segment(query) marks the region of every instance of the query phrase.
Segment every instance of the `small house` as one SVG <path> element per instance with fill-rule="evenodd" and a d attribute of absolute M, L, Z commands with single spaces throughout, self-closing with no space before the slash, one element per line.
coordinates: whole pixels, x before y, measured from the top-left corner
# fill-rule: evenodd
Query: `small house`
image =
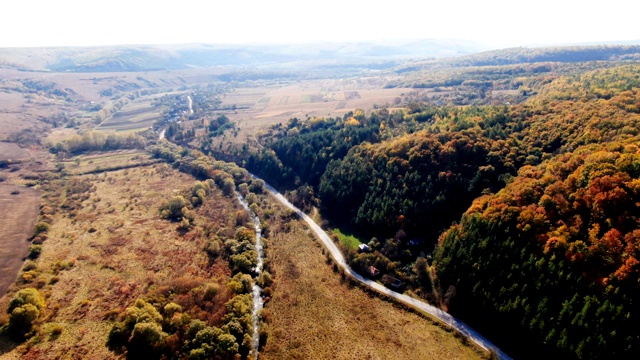
<path fill-rule="evenodd" d="M 380 273 L 380 271 L 376 268 L 373 266 L 369 266 L 367 270 L 370 276 L 375 277 L 379 275 Z"/>
<path fill-rule="evenodd" d="M 386 275 L 384 275 L 382 281 L 384 285 L 388 287 L 396 290 L 400 289 L 402 285 L 402 281 L 399 279 Z"/>
<path fill-rule="evenodd" d="M 370 251 L 370 247 L 366 244 L 362 244 L 358 245 L 358 251 L 361 252 L 368 252 Z"/>

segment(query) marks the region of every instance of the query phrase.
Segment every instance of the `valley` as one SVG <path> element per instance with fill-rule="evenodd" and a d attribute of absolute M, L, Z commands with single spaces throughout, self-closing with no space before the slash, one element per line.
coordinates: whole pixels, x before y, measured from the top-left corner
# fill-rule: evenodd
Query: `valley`
<path fill-rule="evenodd" d="M 240 50 L 195 47 L 124 47 L 113 53 L 101 48 L 49 49 L 39 61 L 29 62 L 28 49 L 0 54 L 0 208 L 7 210 L 1 221 L 0 350 L 1 359 L 106 358 L 244 359 L 317 358 L 523 358 L 554 357 L 586 359 L 614 356 L 624 359 L 637 352 L 640 336 L 632 327 L 640 315 L 631 304 L 640 296 L 639 225 L 640 47 L 632 45 L 514 49 L 436 58 L 379 56 L 342 58 L 331 47 L 316 58 L 291 56 L 291 49 L 250 47 Z M 190 51 L 215 54 L 215 58 L 198 57 Z"/>

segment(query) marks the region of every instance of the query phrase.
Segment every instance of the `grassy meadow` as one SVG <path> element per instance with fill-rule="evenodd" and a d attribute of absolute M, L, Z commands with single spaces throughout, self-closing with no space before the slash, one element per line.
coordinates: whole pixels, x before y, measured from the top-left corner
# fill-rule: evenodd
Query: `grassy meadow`
<path fill-rule="evenodd" d="M 338 238 L 339 242 L 345 249 L 350 250 L 356 250 L 357 248 L 362 242 L 352 234 L 347 233 L 342 230 L 338 228 L 334 228 L 332 231 Z"/>

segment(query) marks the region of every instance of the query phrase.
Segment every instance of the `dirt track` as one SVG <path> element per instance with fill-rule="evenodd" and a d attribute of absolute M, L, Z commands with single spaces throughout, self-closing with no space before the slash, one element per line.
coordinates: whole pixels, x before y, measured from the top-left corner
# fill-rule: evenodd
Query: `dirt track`
<path fill-rule="evenodd" d="M 29 243 L 27 240 L 32 233 L 39 212 L 40 198 L 40 193 L 32 189 L 10 185 L 0 185 L 0 224 L 0 297 L 4 296 L 10 285 L 14 282 L 19 271 L 22 266 L 24 257 L 27 255 Z M 19 190 L 18 194 L 10 194 Z"/>

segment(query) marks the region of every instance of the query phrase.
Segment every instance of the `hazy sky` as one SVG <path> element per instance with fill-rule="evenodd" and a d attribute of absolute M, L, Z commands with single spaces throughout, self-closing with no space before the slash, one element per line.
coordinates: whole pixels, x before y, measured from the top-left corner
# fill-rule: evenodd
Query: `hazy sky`
<path fill-rule="evenodd" d="M 624 40 L 640 40 L 640 28 L 637 24 L 637 9 L 634 0 L 581 1 L 547 0 L 526 1 L 508 0 L 441 0 L 437 1 L 419 0 L 365 1 L 335 0 L 298 1 L 290 0 L 222 0 L 159 1 L 123 0 L 96 1 L 92 0 L 3 0 L 0 24 L 0 47 L 133 44 L 204 43 L 272 43 L 395 39 L 399 38 L 458 39 L 474 40 L 495 47 L 500 47 Z"/>

